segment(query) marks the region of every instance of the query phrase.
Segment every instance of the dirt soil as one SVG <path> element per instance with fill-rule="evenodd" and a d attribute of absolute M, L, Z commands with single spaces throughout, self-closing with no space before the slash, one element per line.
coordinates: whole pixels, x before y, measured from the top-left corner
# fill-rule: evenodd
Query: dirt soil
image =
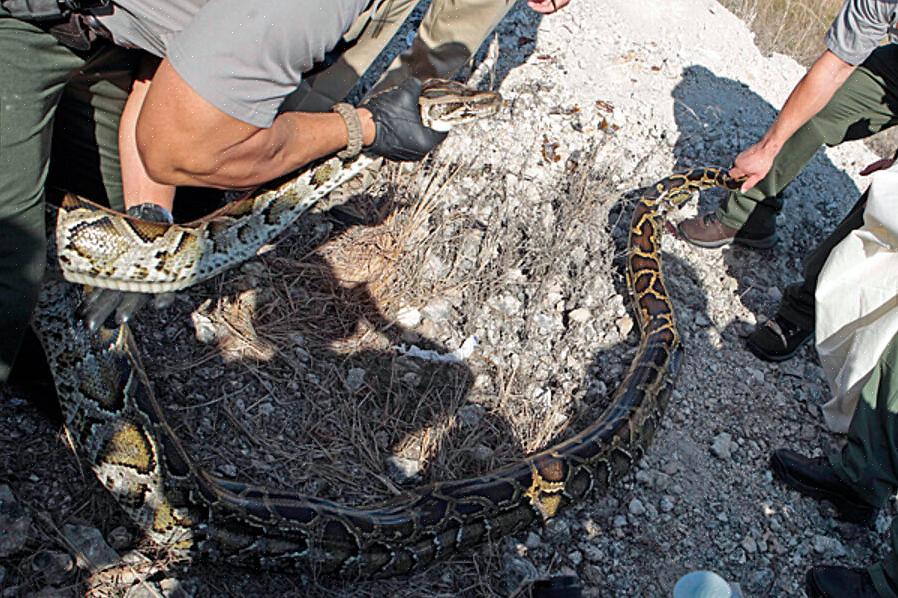
<path fill-rule="evenodd" d="M 143 313 L 136 328 L 149 376 L 175 430 L 199 463 L 217 474 L 359 504 L 393 496 L 411 485 L 487 472 L 575 432 L 599 416 L 633 356 L 637 340 L 620 263 L 629 209 L 641 188 L 681 168 L 725 164 L 762 134 L 804 69 L 788 57 L 761 55 L 745 25 L 713 0 L 665 0 L 663 11 L 625 0 L 575 0 L 564 12 L 542 19 L 520 3 L 498 30 L 498 58 L 482 51 L 470 84 L 500 89 L 507 105 L 497 118 L 458 129 L 423 165 L 384 167 L 334 196 L 245 265 L 179 296 L 168 311 Z M 785 285 L 798 279 L 802 257 L 841 219 L 866 184 L 855 174 L 877 156 L 856 142 L 819 153 L 786 193 L 778 246 L 772 251 L 697 249 L 669 235 L 663 261 L 688 354 L 664 424 L 641 464 L 607 496 L 594 496 L 546 525 L 451 559 L 409 578 L 355 584 L 177 561 L 145 540 L 72 453 L 60 426 L 13 393 L 0 394 L 0 479 L 30 522 L 17 550 L 0 559 L 1 596 L 383 596 L 513 595 L 536 577 L 577 574 L 587 596 L 668 596 L 677 577 L 693 569 L 712 569 L 739 586 L 745 596 L 801 596 L 804 571 L 818 562 L 860 566 L 876 561 L 888 536 L 885 514 L 872 532 L 836 522 L 827 509 L 774 483 L 765 465 L 771 449 L 787 446 L 822 455 L 841 441 L 823 428 L 818 408 L 829 394 L 812 346 L 780 366 L 757 361 L 743 347 L 743 336 L 775 308 Z M 98 530 L 118 560 L 93 575 L 73 563 L 72 524 Z M 710 192 L 700 199 L 706 209 L 716 204 L 721 194 Z M 0 541 L 13 518 L 0 510 Z M 696 213 L 695 203 L 671 219 Z"/>

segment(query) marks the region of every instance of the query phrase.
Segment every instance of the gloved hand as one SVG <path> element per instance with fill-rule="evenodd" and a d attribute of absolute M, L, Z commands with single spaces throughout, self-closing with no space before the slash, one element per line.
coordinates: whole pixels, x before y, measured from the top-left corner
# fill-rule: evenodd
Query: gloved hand
<path fill-rule="evenodd" d="M 371 112 L 376 128 L 375 141 L 364 150 L 391 160 L 405 161 L 419 161 L 446 138 L 447 132 L 439 132 L 427 127 L 422 123 L 418 101 L 421 93 L 422 85 L 418 79 L 410 78 L 400 85 L 378 93 L 364 102 L 360 107 L 366 108 Z"/>
<path fill-rule="evenodd" d="M 79 309 L 79 315 L 85 322 L 91 332 L 96 332 L 115 310 L 115 321 L 117 325 L 130 321 L 136 312 L 152 298 L 157 308 L 164 308 L 171 304 L 174 298 L 172 293 L 151 294 L 121 291 L 103 288 L 95 288 L 90 291 Z M 169 224 L 173 223 L 172 215 L 165 208 L 151 203 L 145 203 L 130 207 L 126 212 L 127 215 L 144 220 Z"/>

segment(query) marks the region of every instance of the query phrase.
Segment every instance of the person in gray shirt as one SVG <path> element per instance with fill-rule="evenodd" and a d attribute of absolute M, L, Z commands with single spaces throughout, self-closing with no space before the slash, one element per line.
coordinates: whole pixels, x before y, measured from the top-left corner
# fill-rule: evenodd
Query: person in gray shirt
<path fill-rule="evenodd" d="M 738 155 L 729 174 L 744 180 L 739 191 L 730 194 L 716 212 L 680 222 L 679 231 L 685 239 L 701 247 L 719 247 L 734 241 L 752 247 L 771 247 L 775 241 L 775 217 L 781 206 L 779 194 L 823 144 L 831 145 L 868 136 L 898 123 L 898 43 L 879 44 L 893 34 L 898 16 L 898 0 L 847 0 L 825 37 L 826 49 L 796 86 L 774 123 L 759 141 Z M 776 478 L 804 495 L 835 504 L 838 519 L 870 525 L 883 505 L 898 489 L 896 430 L 898 411 L 895 402 L 896 368 L 898 364 L 898 342 L 894 342 L 880 360 L 851 423 L 846 446 L 829 457 L 810 458 L 782 448 L 771 455 L 770 466 Z M 747 339 L 748 348 L 763 360 L 780 361 L 790 358 L 814 333 L 814 286 L 831 248 L 863 223 L 864 194 L 842 223 L 807 257 L 803 281 L 787 288 L 775 317 L 757 327 Z M 811 568 L 806 575 L 806 593 L 811 597 L 898 597 L 898 519 L 892 524 L 892 551 L 881 561 L 866 569 L 819 565 Z M 868 166 L 861 174 L 872 172 L 892 161 L 881 161 Z"/>
<path fill-rule="evenodd" d="M 0 332 L 0 383 L 7 381 L 26 332 L 44 270 L 47 241 L 43 207 L 47 188 L 65 189 L 120 210 L 125 206 L 118 148 L 119 121 L 142 57 L 147 51 L 161 59 L 136 123 L 135 143 L 149 176 L 161 184 L 235 188 L 253 187 L 291 172 L 316 159 L 345 149 L 350 142 L 346 118 L 357 117 L 367 151 L 395 160 L 420 160 L 446 136 L 423 126 L 418 109 L 420 82 L 411 79 L 346 114 L 280 112 L 282 100 L 297 88 L 305 72 L 322 59 L 373 0 L 112 0 L 0 0 Z"/>
<path fill-rule="evenodd" d="M 898 2 L 894 0 L 847 0 L 825 36 L 826 48 L 794 89 L 773 124 L 760 140 L 737 156 L 730 174 L 745 179 L 739 191 L 730 194 L 716 211 L 680 222 L 679 233 L 688 241 L 700 247 L 717 248 L 735 242 L 754 248 L 770 248 L 777 242 L 775 217 L 783 205 L 779 194 L 797 175 L 822 144 L 833 146 L 845 141 L 866 137 L 894 125 L 898 117 L 898 44 L 879 45 L 893 34 L 898 16 Z"/>

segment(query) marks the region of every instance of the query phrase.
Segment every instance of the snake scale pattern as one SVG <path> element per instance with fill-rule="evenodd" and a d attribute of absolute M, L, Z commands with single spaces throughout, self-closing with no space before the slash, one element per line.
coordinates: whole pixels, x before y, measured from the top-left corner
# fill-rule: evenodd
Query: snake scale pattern
<path fill-rule="evenodd" d="M 65 195 L 56 220 L 56 246 L 59 265 L 67 281 L 132 292 L 157 293 L 179 291 L 208 279 L 253 257 L 258 249 L 283 231 L 316 202 L 375 162 L 376 158 L 363 154 L 348 162 L 333 158 L 309 168 L 299 176 L 274 189 L 250 195 L 196 221 L 183 224 L 167 225 L 131 218 L 72 194 Z M 455 81 L 432 78 L 423 84 L 419 104 L 423 124 L 445 132 L 457 125 L 493 115 L 501 108 L 501 97 L 497 92 L 475 90 Z"/>
<path fill-rule="evenodd" d="M 721 170 L 706 168 L 673 175 L 654 184 L 636 201 L 630 229 L 627 257 L 627 277 L 642 338 L 632 363 L 605 413 L 578 434 L 518 462 L 475 478 L 432 483 L 380 504 L 356 508 L 313 497 L 216 478 L 193 462 L 171 429 L 154 395 L 130 329 L 125 325 L 90 335 L 74 315 L 83 295 L 80 287 L 56 278 L 45 283 L 33 321 L 47 353 L 63 409 L 67 432 L 81 457 L 129 515 L 152 539 L 187 557 L 203 557 L 247 566 L 336 575 L 354 579 L 406 574 L 463 549 L 522 530 L 534 522 L 547 520 L 591 492 L 604 492 L 641 457 L 659 425 L 680 366 L 683 352 L 672 306 L 663 278 L 660 245 L 665 209 L 685 202 L 696 190 L 718 186 L 733 188 L 736 183 Z M 239 222 L 241 215 L 228 212 L 227 217 Z"/>

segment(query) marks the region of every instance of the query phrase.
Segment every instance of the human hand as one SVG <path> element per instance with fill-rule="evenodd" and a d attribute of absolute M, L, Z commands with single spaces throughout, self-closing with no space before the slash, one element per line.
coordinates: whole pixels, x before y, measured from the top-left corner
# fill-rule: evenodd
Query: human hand
<path fill-rule="evenodd" d="M 735 159 L 732 168 L 728 171 L 731 177 L 738 180 L 743 179 L 740 191 L 744 193 L 751 189 L 767 175 L 772 166 L 776 153 L 771 151 L 759 142 L 740 153 Z"/>
<path fill-rule="evenodd" d="M 152 298 L 156 309 L 162 309 L 170 305 L 174 298 L 174 294 L 170 293 L 153 294 L 121 291 L 103 288 L 93 288 L 87 295 L 79 310 L 79 316 L 85 323 L 92 333 L 99 329 L 115 311 L 115 324 L 120 325 L 131 321 L 136 313 Z"/>
<path fill-rule="evenodd" d="M 390 88 L 374 95 L 360 106 L 370 112 L 376 127 L 375 140 L 364 150 L 392 160 L 405 161 L 418 161 L 422 159 L 446 138 L 447 133 L 436 131 L 425 126 L 422 122 L 419 101 L 422 85 L 418 79 L 410 78 L 398 86 Z"/>
<path fill-rule="evenodd" d="M 552 14 L 563 8 L 569 4 L 570 0 L 528 0 L 528 6 L 536 12 L 543 14 Z"/>
<path fill-rule="evenodd" d="M 892 166 L 895 161 L 895 158 L 891 158 L 887 159 L 881 159 L 874 162 L 868 165 L 863 169 L 858 173 L 863 176 L 866 176 L 878 171 L 886 169 Z"/>
<path fill-rule="evenodd" d="M 87 295 L 79 310 L 79 317 L 84 320 L 89 330 L 94 333 L 103 325 L 113 312 L 115 312 L 115 324 L 120 325 L 133 319 L 134 314 L 138 311 L 152 298 L 156 307 L 160 309 L 169 306 L 174 299 L 174 295 L 170 293 L 152 294 L 146 293 L 128 292 L 105 288 L 93 288 Z M 133 218 L 172 225 L 173 220 L 171 215 L 165 208 L 151 203 L 145 203 L 130 207 L 125 213 Z"/>

